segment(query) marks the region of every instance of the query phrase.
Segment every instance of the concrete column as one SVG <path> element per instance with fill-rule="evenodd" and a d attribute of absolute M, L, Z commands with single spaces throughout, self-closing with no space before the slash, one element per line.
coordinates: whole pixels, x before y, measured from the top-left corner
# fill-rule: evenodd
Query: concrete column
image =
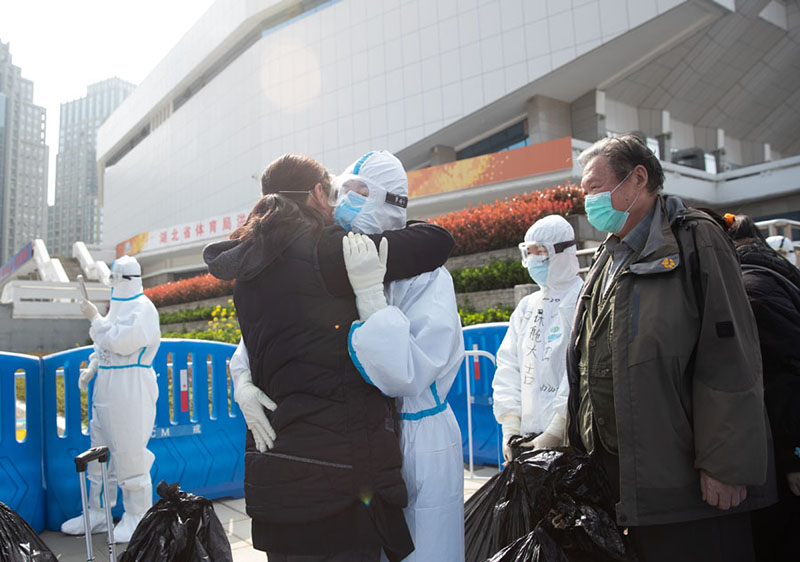
<path fill-rule="evenodd" d="M 572 133 L 572 122 L 570 104 L 555 99 L 537 95 L 530 99 L 527 105 L 528 135 L 530 144 L 534 144 L 565 137 L 570 137 Z"/>
<path fill-rule="evenodd" d="M 601 90 L 592 90 L 574 101 L 570 106 L 572 126 L 572 137 L 578 139 L 593 142 L 605 136 L 607 131 L 606 126 L 605 111 L 605 92 Z"/>
<path fill-rule="evenodd" d="M 429 160 L 430 158 L 430 164 L 433 166 L 455 161 L 456 159 L 456 152 L 454 148 L 446 145 L 436 145 L 430 149 Z"/>

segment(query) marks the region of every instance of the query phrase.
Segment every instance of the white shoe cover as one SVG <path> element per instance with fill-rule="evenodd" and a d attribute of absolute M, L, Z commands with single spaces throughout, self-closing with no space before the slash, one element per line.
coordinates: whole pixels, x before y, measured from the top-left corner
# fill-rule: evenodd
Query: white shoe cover
<path fill-rule="evenodd" d="M 114 528 L 114 543 L 125 543 L 129 542 L 137 526 L 145 514 L 132 514 L 126 511 L 123 514 L 120 520 Z"/>
<path fill-rule="evenodd" d="M 107 532 L 107 525 L 105 513 L 103 510 L 89 508 L 89 518 L 91 533 Z M 70 535 L 85 535 L 85 530 L 83 514 L 63 522 L 61 528 L 61 532 Z"/>

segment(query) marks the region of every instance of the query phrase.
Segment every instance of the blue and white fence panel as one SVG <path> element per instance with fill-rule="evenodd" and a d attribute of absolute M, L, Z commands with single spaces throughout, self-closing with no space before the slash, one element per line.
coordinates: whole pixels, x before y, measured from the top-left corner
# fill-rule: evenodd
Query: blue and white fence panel
<path fill-rule="evenodd" d="M 43 358 L 0 352 L 0 499 L 25 518 L 38 533 L 46 527 L 57 531 L 63 521 L 80 513 L 79 481 L 74 467 L 74 456 L 89 448 L 88 415 L 82 415 L 82 400 L 90 413 L 93 382 L 85 394 L 78 387 L 79 372 L 87 365 L 91 347 L 83 347 L 50 355 Z M 155 426 L 148 447 L 156 457 L 151 473 L 154 484 L 162 480 L 180 483 L 182 489 L 210 498 L 243 496 L 245 422 L 234 398 L 227 362 L 235 349 L 234 345 L 200 340 L 164 339 L 153 362 L 159 389 Z M 465 462 L 500 466 L 503 462 L 501 430 L 492 413 L 492 382 L 495 370 L 494 359 L 509 323 L 492 323 L 463 328 L 468 356 L 447 396 L 461 429 Z M 121 501 L 114 514 L 121 515 Z"/>
<path fill-rule="evenodd" d="M 35 530 L 42 531 L 45 521 L 45 495 L 43 487 L 42 460 L 42 429 L 40 401 L 41 397 L 41 363 L 38 357 L 9 353 L 0 353 L 0 500 L 23 517 Z"/>
<path fill-rule="evenodd" d="M 463 328 L 463 332 L 467 357 L 448 394 L 448 402 L 453 410 L 461 430 L 464 461 L 472 466 L 476 464 L 501 466 L 503 462 L 502 447 L 502 431 L 493 414 L 492 382 L 496 368 L 494 358 L 508 328 L 508 322 L 499 322 L 474 325 Z"/>
<path fill-rule="evenodd" d="M 245 425 L 240 411 L 232 398 L 233 391 L 226 363 L 235 349 L 233 345 L 217 342 L 177 339 L 163 339 L 153 363 L 159 389 L 155 425 L 148 447 L 156 457 L 151 472 L 155 502 L 155 484 L 161 480 L 180 483 L 182 490 L 210 498 L 243 496 Z M 81 508 L 79 484 L 73 460 L 76 455 L 91 446 L 85 419 L 81 421 L 80 394 L 78 376 L 92 349 L 86 347 L 55 354 L 44 358 L 45 477 L 48 484 L 46 495 L 47 527 L 56 531 L 64 520 L 79 514 Z M 56 422 L 56 389 L 60 377 L 63 381 L 65 401 L 63 431 Z M 113 514 L 120 515 L 122 508 L 119 500 Z"/>

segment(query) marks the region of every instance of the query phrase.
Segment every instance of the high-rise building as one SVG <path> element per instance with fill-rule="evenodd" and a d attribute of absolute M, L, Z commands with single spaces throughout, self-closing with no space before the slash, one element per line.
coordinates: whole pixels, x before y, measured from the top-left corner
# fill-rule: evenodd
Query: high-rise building
<path fill-rule="evenodd" d="M 23 78 L 21 68 L 13 65 L 9 44 L 0 42 L 0 264 L 4 263 L 28 242 L 35 238 L 45 237 L 47 226 L 47 192 L 48 148 L 45 143 L 46 121 L 46 109 L 33 103 L 33 82 Z"/>
<path fill-rule="evenodd" d="M 73 243 L 79 240 L 89 244 L 102 244 L 102 212 L 97 203 L 96 134 L 98 128 L 122 101 L 135 89 L 135 85 L 115 77 L 88 86 L 86 97 L 61 104 L 58 154 L 56 164 L 55 193 L 55 203 L 48 212 L 48 251 L 55 256 L 70 256 Z"/>

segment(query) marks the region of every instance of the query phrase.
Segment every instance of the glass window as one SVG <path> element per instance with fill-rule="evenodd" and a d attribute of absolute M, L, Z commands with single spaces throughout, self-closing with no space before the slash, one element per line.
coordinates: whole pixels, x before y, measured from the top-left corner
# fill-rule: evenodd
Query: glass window
<path fill-rule="evenodd" d="M 520 122 L 477 142 L 472 144 L 457 152 L 456 156 L 457 160 L 475 157 L 481 155 L 493 153 L 505 150 L 527 146 L 529 142 L 526 130 L 525 121 Z"/>

